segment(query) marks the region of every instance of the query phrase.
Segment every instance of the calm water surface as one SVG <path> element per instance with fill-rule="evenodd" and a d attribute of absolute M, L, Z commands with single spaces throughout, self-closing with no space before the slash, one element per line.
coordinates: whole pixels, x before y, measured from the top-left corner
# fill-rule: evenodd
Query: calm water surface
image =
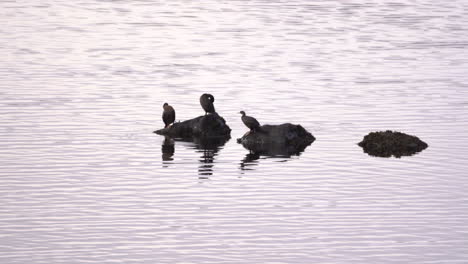
<path fill-rule="evenodd" d="M 468 263 L 468 182 L 466 157 L 468 153 L 468 1 L 202 1 L 40 1 L 1 1 L 0 32 L 0 263 L 417 263 Z M 161 117 L 163 103 L 168 102 L 176 108 L 178 121 L 204 114 L 197 100 L 204 92 L 215 94 L 216 108 L 232 128 L 232 139 L 224 144 L 209 146 L 195 142 L 173 142 L 151 132 L 163 126 Z M 240 121 L 239 110 L 244 110 L 264 124 L 294 123 L 303 125 L 318 139 L 299 156 L 285 157 L 253 156 L 235 141 L 247 131 Z M 356 145 L 367 132 L 387 129 L 397 130 L 416 135 L 429 144 L 429 148 L 414 156 L 388 159 L 369 156 Z"/>

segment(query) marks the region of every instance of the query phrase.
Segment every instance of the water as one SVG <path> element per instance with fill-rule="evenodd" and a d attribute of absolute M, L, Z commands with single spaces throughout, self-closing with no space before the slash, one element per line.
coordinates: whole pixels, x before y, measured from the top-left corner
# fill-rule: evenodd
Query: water
<path fill-rule="evenodd" d="M 468 256 L 467 129 L 468 125 L 468 1 L 206 1 L 202 3 L 185 1 L 27 1 L 1 1 L 0 76 L 0 263 L 431 263 L 466 263 Z M 197 100 L 205 91 L 214 94 L 216 108 L 232 128 L 232 139 L 223 145 L 207 148 L 197 143 L 166 140 L 151 132 L 162 127 L 162 105 L 166 101 L 175 107 L 178 121 L 204 114 Z M 289 157 L 253 157 L 235 140 L 247 131 L 240 121 L 240 109 L 255 117 L 263 124 L 290 122 L 304 126 L 318 139 L 300 155 Z M 430 146 L 415 156 L 389 159 L 369 156 L 356 145 L 368 132 L 387 129 L 397 130 L 418 136 Z"/>

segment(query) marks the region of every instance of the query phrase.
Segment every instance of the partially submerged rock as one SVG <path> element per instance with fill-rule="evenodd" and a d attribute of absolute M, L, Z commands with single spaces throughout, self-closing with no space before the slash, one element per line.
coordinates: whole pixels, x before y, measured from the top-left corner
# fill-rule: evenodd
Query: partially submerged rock
<path fill-rule="evenodd" d="M 290 145 L 282 143 L 262 143 L 242 142 L 243 147 L 250 151 L 250 154 L 253 154 L 261 156 L 276 157 L 285 157 L 298 156 L 312 143 L 304 144 Z"/>
<path fill-rule="evenodd" d="M 393 156 L 399 158 L 402 156 L 410 156 L 415 154 L 423 150 L 429 146 L 417 137 L 399 132 L 387 130 L 388 131 L 372 132 L 365 136 L 361 142 L 357 144 L 362 147 L 364 152 L 369 154 L 369 155 L 381 157 L 389 157 Z"/>
<path fill-rule="evenodd" d="M 284 156 L 299 155 L 308 146 L 315 141 L 315 137 L 301 126 L 288 123 L 278 125 L 262 125 L 259 130 L 255 132 L 248 132 L 243 137 L 238 139 L 237 142 L 243 145 L 247 149 L 254 153 L 270 156 Z"/>
<path fill-rule="evenodd" d="M 223 118 L 216 113 L 212 113 L 207 115 L 201 116 L 188 120 L 182 122 L 178 122 L 166 128 L 154 131 L 157 134 L 161 135 L 165 135 L 176 138 L 206 137 L 229 137 L 231 130 Z"/>

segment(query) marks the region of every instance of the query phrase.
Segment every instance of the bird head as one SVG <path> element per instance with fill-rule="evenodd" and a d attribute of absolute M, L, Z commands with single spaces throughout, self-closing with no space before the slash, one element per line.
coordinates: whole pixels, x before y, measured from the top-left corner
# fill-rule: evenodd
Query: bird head
<path fill-rule="evenodd" d="M 164 103 L 163 106 L 164 109 L 167 105 L 168 107 L 168 103 Z"/>
<path fill-rule="evenodd" d="M 213 104 L 214 100 L 214 96 L 210 94 L 205 93 L 204 95 L 203 93 L 201 97 L 205 98 L 212 102 Z"/>
<path fill-rule="evenodd" d="M 245 116 L 246 115 L 244 111 L 240 111 L 239 113 L 243 116 Z"/>

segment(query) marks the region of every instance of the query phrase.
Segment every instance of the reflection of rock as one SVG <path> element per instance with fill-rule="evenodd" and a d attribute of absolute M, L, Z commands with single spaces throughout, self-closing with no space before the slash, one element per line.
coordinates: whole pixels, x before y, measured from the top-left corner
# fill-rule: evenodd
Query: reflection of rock
<path fill-rule="evenodd" d="M 200 160 L 200 164 L 198 172 L 201 177 L 206 177 L 212 175 L 215 157 L 219 151 L 225 144 L 230 138 L 229 136 L 225 137 L 213 137 L 209 138 L 205 137 L 196 137 L 180 139 L 177 139 L 177 141 L 191 142 L 194 144 L 194 148 L 197 149 L 197 152 L 202 153 Z"/>
<path fill-rule="evenodd" d="M 219 150 L 220 147 L 224 146 L 226 142 L 230 139 L 230 135 L 226 137 L 210 137 L 212 138 L 206 137 L 194 137 L 190 139 L 184 139 L 181 141 L 193 142 L 196 148 L 202 150 Z"/>
<path fill-rule="evenodd" d="M 293 155 L 298 155 L 315 140 L 315 137 L 310 133 L 305 130 L 302 126 L 288 123 L 280 125 L 265 125 L 261 126 L 258 132 L 249 132 L 241 138 L 237 140 L 240 143 L 247 149 L 254 153 L 269 156 L 284 156 L 289 157 Z"/>
<path fill-rule="evenodd" d="M 241 170 L 251 170 L 249 167 L 258 165 L 258 161 L 256 161 L 260 158 L 260 154 L 259 153 L 251 152 L 247 154 L 243 160 L 241 160 L 240 167 Z"/>
<path fill-rule="evenodd" d="M 162 160 L 165 161 L 172 161 L 175 150 L 174 145 L 174 140 L 169 137 L 166 136 L 161 148 L 162 154 Z"/>
<path fill-rule="evenodd" d="M 162 135 L 167 135 L 172 137 L 181 138 L 187 138 L 195 136 L 200 137 L 224 137 L 229 136 L 231 130 L 223 118 L 216 113 L 212 113 L 207 115 L 198 117 L 188 120 L 181 122 L 174 123 L 173 125 L 166 128 L 154 131 L 156 133 Z"/>
<path fill-rule="evenodd" d="M 388 130 L 384 132 L 372 132 L 365 136 L 363 139 L 358 145 L 362 147 L 365 152 L 372 156 L 385 157 L 389 157 L 394 156 L 398 158 L 402 156 L 409 156 L 421 151 L 428 147 L 428 146 L 425 142 L 421 141 L 418 137 L 409 135 L 399 132 L 395 132 Z"/>

